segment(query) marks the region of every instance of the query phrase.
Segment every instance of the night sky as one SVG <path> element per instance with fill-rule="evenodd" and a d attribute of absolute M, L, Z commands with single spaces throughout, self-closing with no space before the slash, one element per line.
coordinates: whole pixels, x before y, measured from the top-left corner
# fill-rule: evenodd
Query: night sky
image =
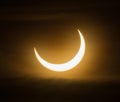
<path fill-rule="evenodd" d="M 120 93 L 120 55 L 119 57 L 120 49 L 120 39 L 120 2 L 113 0 L 114 1 L 104 0 L 81 0 L 59 1 L 55 0 L 49 1 L 45 0 L 35 1 L 26 1 L 7 0 L 3 1 L 0 1 L 0 91 L 1 94 L 0 99 L 1 102 L 28 102 L 26 101 L 33 102 L 78 102 L 80 101 L 85 102 L 92 101 L 98 102 L 98 101 L 102 102 L 113 101 L 118 100 Z M 71 59 L 75 55 L 78 50 L 79 44 L 79 39 L 77 29 L 81 31 L 85 39 L 86 45 L 86 49 L 85 54 L 81 62 L 76 67 L 69 71 L 65 72 L 54 72 L 47 69 L 42 66 L 38 61 L 35 56 L 33 47 L 36 47 L 41 56 L 45 59 L 53 63 L 63 63 Z"/>

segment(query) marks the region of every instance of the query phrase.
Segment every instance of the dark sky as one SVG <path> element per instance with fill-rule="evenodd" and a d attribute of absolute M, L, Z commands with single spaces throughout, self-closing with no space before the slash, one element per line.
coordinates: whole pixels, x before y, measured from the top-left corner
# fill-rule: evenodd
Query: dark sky
<path fill-rule="evenodd" d="M 106 97 L 113 96 L 113 92 L 114 93 L 118 94 L 117 90 L 119 85 L 116 82 L 119 83 L 120 79 L 120 58 L 119 54 L 120 50 L 120 39 L 119 41 L 120 35 L 120 19 L 120 4 L 117 0 L 112 1 L 106 0 L 82 0 L 74 1 L 76 0 L 64 1 L 58 1 L 54 0 L 50 1 L 45 0 L 35 1 L 28 1 L 20 0 L 22 1 L 12 0 L 6 0 L 4 1 L 0 1 L 0 79 L 2 83 L 0 87 L 5 96 L 9 97 L 8 100 L 15 101 L 20 98 L 24 100 L 24 98 L 28 97 L 32 94 L 36 100 L 43 100 L 47 97 L 51 101 L 55 102 L 59 100 L 63 101 L 68 100 L 72 102 L 72 98 L 68 99 L 73 95 L 73 99 L 78 99 L 79 94 L 81 98 L 83 96 L 82 100 L 88 95 L 91 94 L 91 90 L 93 90 L 93 95 L 99 93 L 96 99 L 98 99 L 98 96 L 104 97 L 105 94 L 110 94 Z M 74 56 L 78 49 L 78 44 L 79 40 L 77 30 L 79 28 L 85 38 L 86 44 L 86 51 L 85 55 L 83 59 L 77 67 L 67 72 L 59 73 L 50 71 L 41 66 L 35 57 L 33 47 L 36 47 L 44 58 L 49 61 L 57 63 L 61 63 L 69 60 Z M 115 80 L 115 85 L 110 84 L 110 87 L 107 87 L 108 83 L 104 85 L 105 84 L 99 84 L 98 83 L 101 82 L 107 81 L 114 82 Z M 82 83 L 81 80 L 89 83 L 87 87 L 86 83 Z M 97 84 L 93 84 L 92 82 L 94 79 L 97 83 Z M 111 94 L 106 92 L 111 88 Z M 54 98 L 50 93 L 51 94 L 56 94 Z M 12 94 L 9 93 L 14 90 Z M 69 94 L 67 97 L 63 96 Z M 41 99 L 38 97 L 42 95 Z M 41 89 L 45 87 L 45 90 Z M 99 91 L 101 87 L 102 91 Z M 83 93 L 79 93 L 80 90 Z M 116 89 L 112 88 L 117 87 Z M 51 80 L 51 84 L 49 83 Z"/>

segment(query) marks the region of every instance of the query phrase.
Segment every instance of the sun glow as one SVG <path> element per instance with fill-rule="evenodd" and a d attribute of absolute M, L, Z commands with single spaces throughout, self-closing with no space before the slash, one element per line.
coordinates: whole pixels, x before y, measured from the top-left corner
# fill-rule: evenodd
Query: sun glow
<path fill-rule="evenodd" d="M 79 63 L 82 59 L 84 55 L 85 51 L 85 41 L 83 36 L 81 32 L 78 30 L 79 36 L 80 36 L 81 44 L 77 53 L 71 60 L 65 63 L 59 64 L 55 64 L 45 61 L 38 53 L 35 47 L 34 50 L 36 57 L 41 64 L 46 68 L 53 71 L 61 72 L 69 70 L 73 68 L 79 64 Z"/>

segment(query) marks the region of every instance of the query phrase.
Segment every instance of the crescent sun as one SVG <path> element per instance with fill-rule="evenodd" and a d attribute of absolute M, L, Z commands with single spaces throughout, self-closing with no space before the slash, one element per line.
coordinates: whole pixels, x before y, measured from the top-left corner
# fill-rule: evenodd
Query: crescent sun
<path fill-rule="evenodd" d="M 81 42 L 79 49 L 77 53 L 72 59 L 65 63 L 59 64 L 54 64 L 47 61 L 42 58 L 38 53 L 35 47 L 34 50 L 36 57 L 41 64 L 46 68 L 50 70 L 60 72 L 67 71 L 73 68 L 79 64 L 79 63 L 82 59 L 84 55 L 85 51 L 85 41 L 83 36 L 79 29 L 78 30 L 78 31 Z"/>

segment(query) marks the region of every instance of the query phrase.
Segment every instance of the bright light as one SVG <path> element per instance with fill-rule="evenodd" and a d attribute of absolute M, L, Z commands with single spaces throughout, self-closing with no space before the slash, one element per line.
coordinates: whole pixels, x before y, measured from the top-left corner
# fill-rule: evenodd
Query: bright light
<path fill-rule="evenodd" d="M 35 47 L 34 50 L 34 51 L 37 58 L 40 63 L 45 67 L 50 70 L 60 72 L 66 71 L 71 69 L 78 65 L 79 63 L 82 59 L 84 55 L 85 51 L 85 43 L 84 38 L 81 32 L 78 30 L 79 36 L 80 36 L 81 44 L 77 53 L 71 60 L 65 63 L 59 64 L 55 64 L 45 61 L 38 53 Z"/>

